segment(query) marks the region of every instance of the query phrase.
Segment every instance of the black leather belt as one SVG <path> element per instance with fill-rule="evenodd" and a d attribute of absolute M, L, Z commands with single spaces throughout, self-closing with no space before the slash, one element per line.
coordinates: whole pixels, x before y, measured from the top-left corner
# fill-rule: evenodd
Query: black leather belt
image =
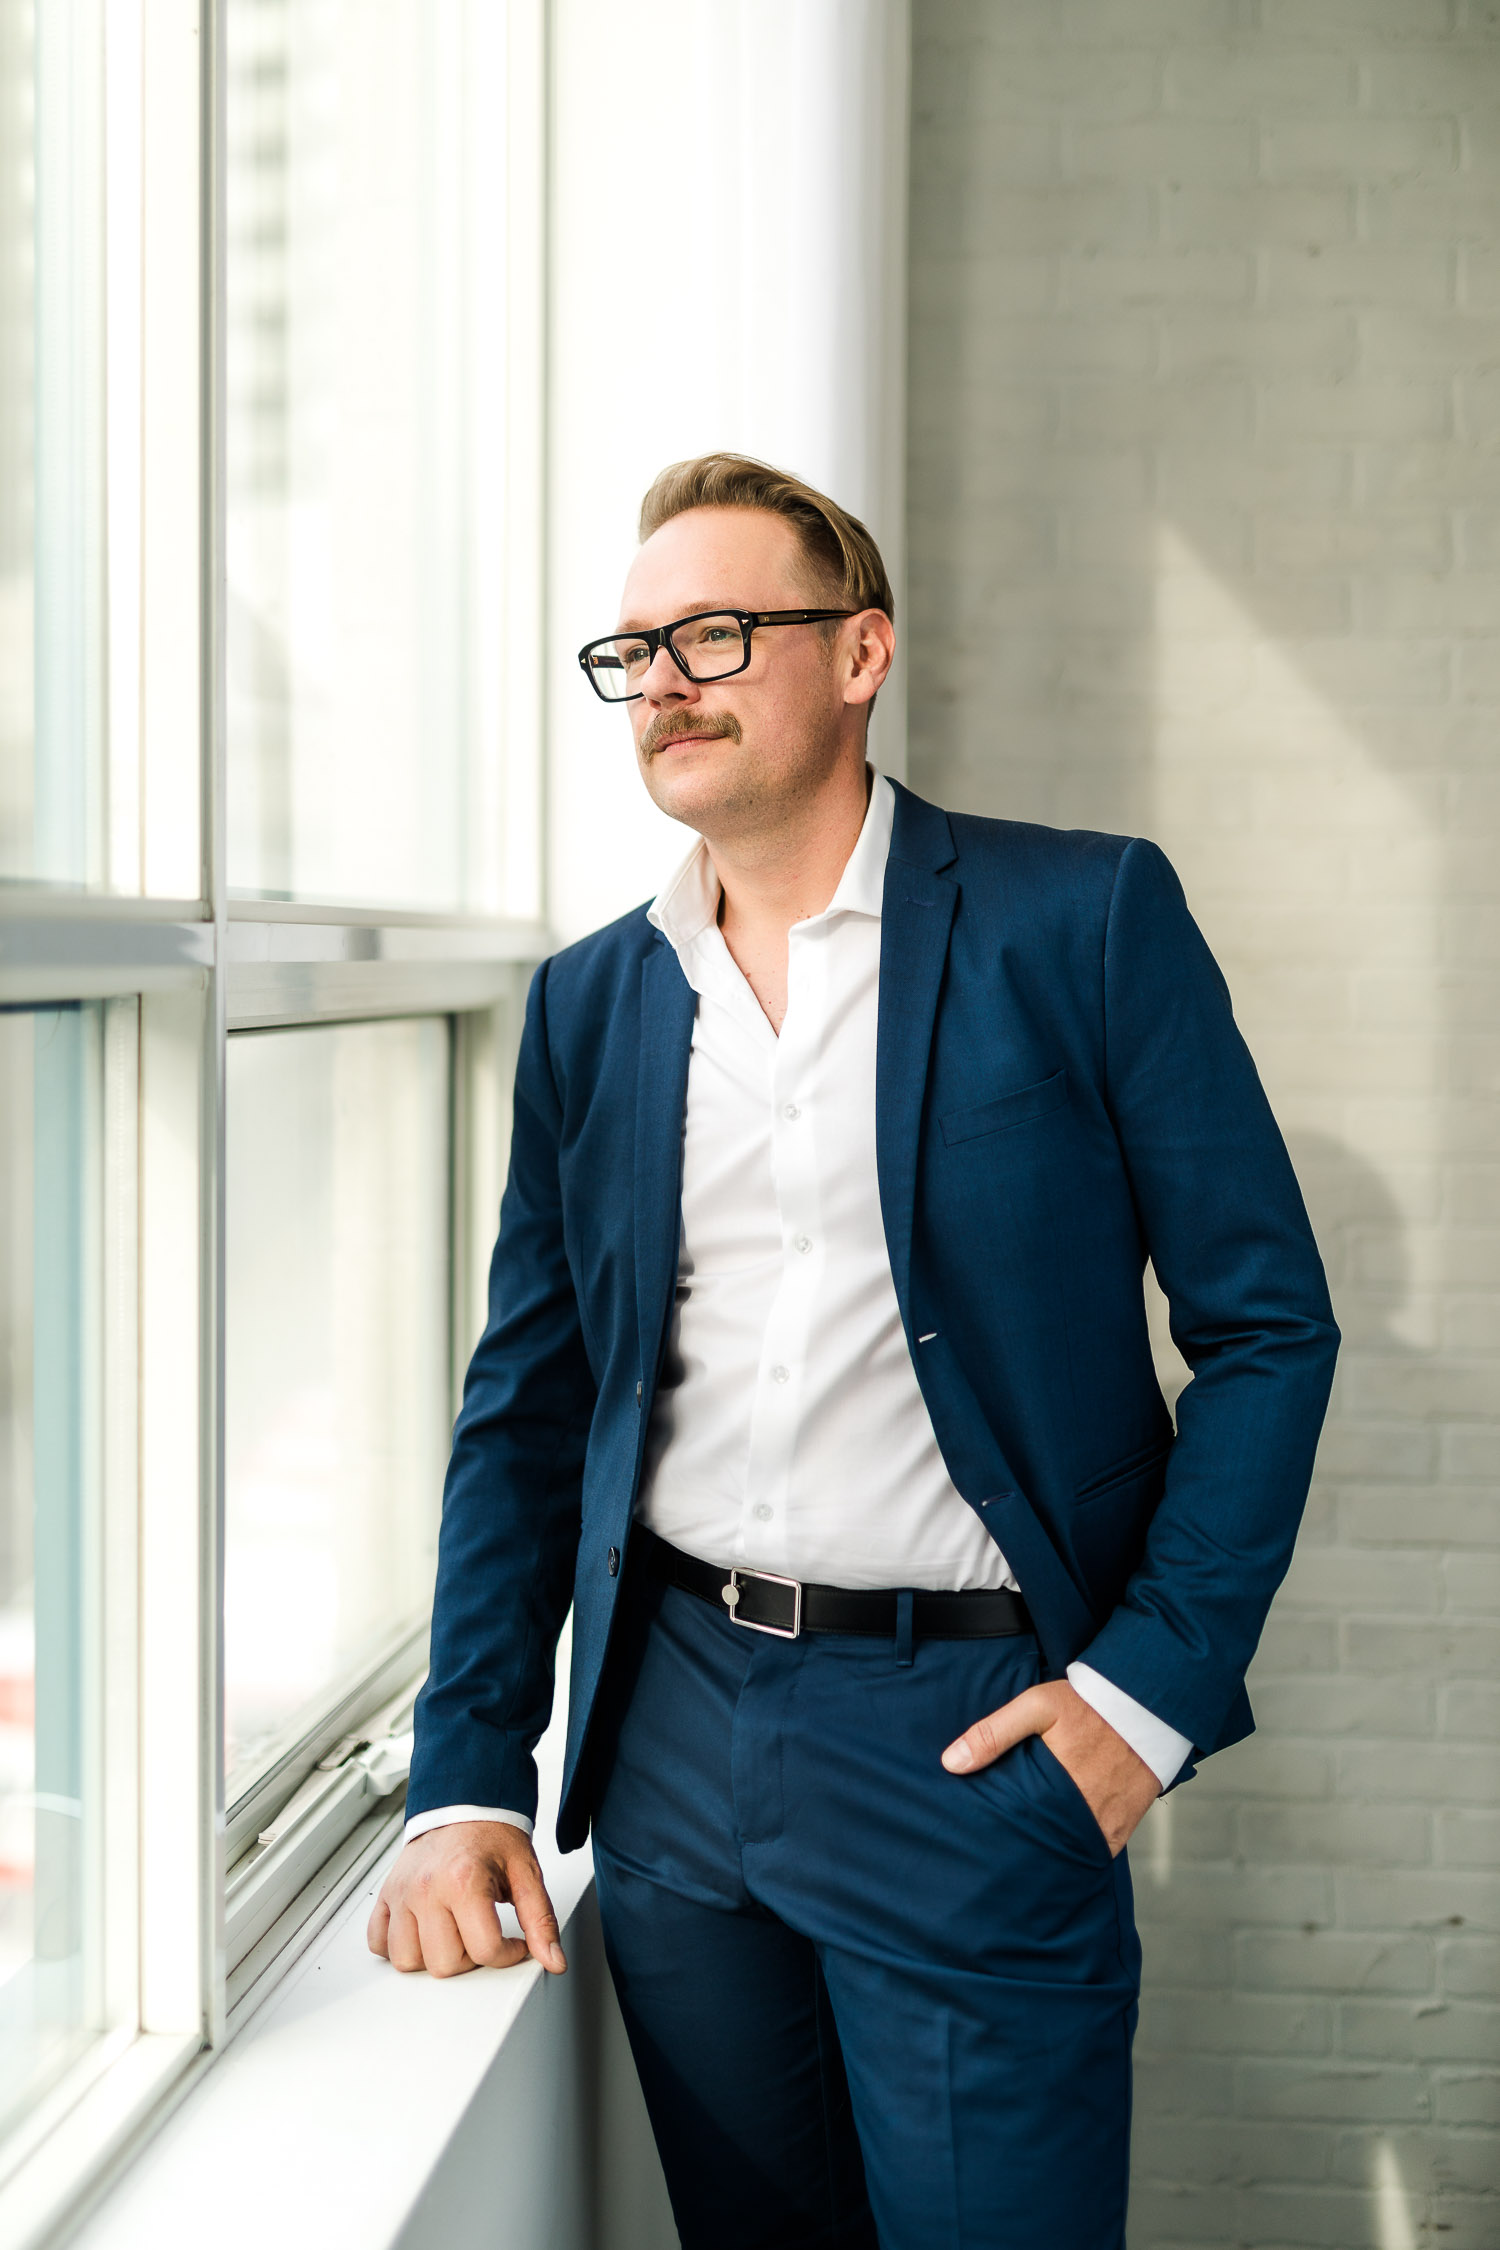
<path fill-rule="evenodd" d="M 664 1580 L 698 1597 L 742 1627 L 789 1639 L 810 1633 L 896 1637 L 900 1594 L 895 1590 L 858 1590 L 806 1582 L 741 1566 L 728 1569 L 691 1557 L 637 1524 L 633 1535 L 646 1566 Z M 915 1591 L 912 1596 L 911 1630 L 914 1639 L 972 1640 L 1023 1634 L 1035 1629 L 1023 1597 L 1013 1590 Z"/>

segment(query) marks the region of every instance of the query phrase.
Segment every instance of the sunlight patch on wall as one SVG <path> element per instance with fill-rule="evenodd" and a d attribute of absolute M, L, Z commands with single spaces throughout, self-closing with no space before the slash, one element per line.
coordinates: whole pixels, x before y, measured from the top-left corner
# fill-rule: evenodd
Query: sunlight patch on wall
<path fill-rule="evenodd" d="M 1396 2152 L 1388 2139 L 1379 2139 L 1373 2146 L 1372 2170 L 1375 2199 L 1375 2229 L 1377 2250 L 1417 2250 L 1417 2238 Z"/>
<path fill-rule="evenodd" d="M 1432 1296 L 1442 1277 L 1419 1269 L 1427 1236 L 1412 1223 L 1431 1214 L 1439 1159 L 1443 1057 L 1439 970 L 1440 842 L 1407 789 L 1376 761 L 1331 690 L 1361 653 L 1368 676 L 1358 692 L 1378 695 L 1378 652 L 1343 639 L 1310 640 L 1289 651 L 1172 525 L 1159 528 L 1156 558 L 1156 674 L 1151 831 L 1177 865 L 1194 911 L 1229 980 L 1238 1016 L 1322 1222 L 1371 1232 L 1354 1250 L 1369 1259 L 1346 1277 L 1380 1292 L 1379 1322 L 1394 1349 L 1432 1349 Z"/>

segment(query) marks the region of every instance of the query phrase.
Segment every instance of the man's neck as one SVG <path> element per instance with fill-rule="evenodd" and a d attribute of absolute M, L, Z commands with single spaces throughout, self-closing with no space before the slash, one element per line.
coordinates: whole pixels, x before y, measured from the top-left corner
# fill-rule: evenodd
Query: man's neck
<path fill-rule="evenodd" d="M 831 901 L 864 825 L 873 778 L 872 770 L 861 761 L 859 767 L 841 767 L 810 805 L 796 806 L 776 828 L 762 829 L 752 836 L 705 840 L 722 889 L 720 923 L 781 924 L 783 929 L 823 911 Z"/>
<path fill-rule="evenodd" d="M 761 834 L 744 846 L 738 840 L 726 847 L 707 843 L 721 886 L 719 925 L 729 950 L 773 1027 L 779 1033 L 787 1005 L 788 936 L 792 925 L 823 912 L 832 900 L 863 827 L 874 775 L 864 762 L 840 770 L 814 806 L 802 808 L 781 834 Z"/>

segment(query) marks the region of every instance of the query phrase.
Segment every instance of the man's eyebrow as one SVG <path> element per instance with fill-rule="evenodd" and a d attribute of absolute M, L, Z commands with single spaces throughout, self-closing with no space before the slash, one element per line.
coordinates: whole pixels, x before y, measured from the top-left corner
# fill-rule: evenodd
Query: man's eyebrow
<path fill-rule="evenodd" d="M 721 611 L 731 611 L 743 608 L 742 604 L 721 600 L 707 600 L 694 603 L 677 612 L 673 620 L 661 622 L 674 622 L 678 619 Z M 620 622 L 615 629 L 616 634 L 641 633 L 655 628 L 634 619 L 627 619 Z"/>

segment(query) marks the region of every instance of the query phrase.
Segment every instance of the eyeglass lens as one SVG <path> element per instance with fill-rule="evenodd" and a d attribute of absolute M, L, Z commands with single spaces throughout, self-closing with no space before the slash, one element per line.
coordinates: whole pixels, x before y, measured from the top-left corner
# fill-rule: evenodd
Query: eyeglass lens
<path fill-rule="evenodd" d="M 740 671 L 746 662 L 745 632 L 738 618 L 730 613 L 710 613 L 676 624 L 668 640 L 692 680 L 705 682 Z M 638 694 L 654 653 L 648 643 L 638 636 L 622 635 L 594 646 L 587 657 L 593 682 L 607 699 L 622 700 Z"/>

